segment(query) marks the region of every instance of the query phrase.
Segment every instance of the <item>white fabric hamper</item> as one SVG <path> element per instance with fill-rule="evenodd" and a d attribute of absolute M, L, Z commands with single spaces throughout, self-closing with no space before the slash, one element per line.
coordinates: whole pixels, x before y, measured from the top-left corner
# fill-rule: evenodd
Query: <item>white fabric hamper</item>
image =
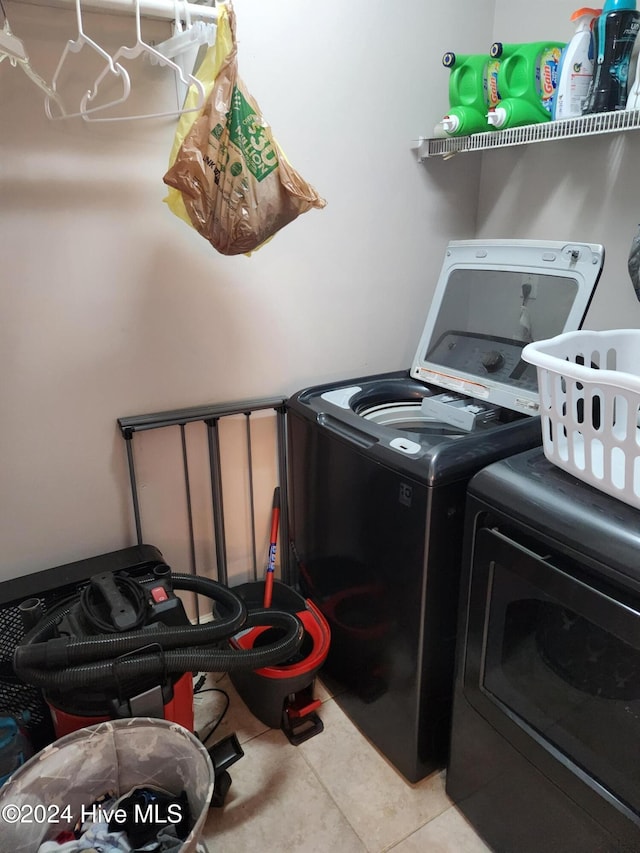
<path fill-rule="evenodd" d="M 640 509 L 640 431 L 638 426 L 640 407 L 640 330 L 622 330 L 569 332 L 550 339 L 527 344 L 522 351 L 522 358 L 537 367 L 544 454 L 550 462 L 596 488 Z"/>
<path fill-rule="evenodd" d="M 193 853 L 203 850 L 200 839 L 214 789 L 214 769 L 206 748 L 191 732 L 179 725 L 162 719 L 130 718 L 111 721 L 78 730 L 57 740 L 39 752 L 18 769 L 0 790 L 0 850 L 15 853 L 35 853 L 42 842 L 54 838 L 63 830 L 72 828 L 76 819 L 109 789 L 121 796 L 137 786 L 157 786 L 177 796 L 186 790 L 194 826 L 181 847 L 181 853 Z M 69 821 L 58 817 L 67 806 L 75 817 Z M 15 813 L 21 814 L 22 819 L 15 821 Z"/>

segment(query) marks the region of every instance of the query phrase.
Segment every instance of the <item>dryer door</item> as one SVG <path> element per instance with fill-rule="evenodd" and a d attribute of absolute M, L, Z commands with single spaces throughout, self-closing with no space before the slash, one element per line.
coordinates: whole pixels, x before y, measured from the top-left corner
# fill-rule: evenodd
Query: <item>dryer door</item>
<path fill-rule="evenodd" d="M 468 637 L 464 669 L 464 692 L 469 701 L 484 718 L 545 774 L 598 820 L 598 811 L 606 809 L 609 824 L 611 805 L 618 816 L 620 836 L 637 835 L 640 824 L 640 764 L 636 747 L 640 740 L 640 602 L 628 592 L 601 581 L 593 571 L 562 556 L 535 552 L 536 542 L 519 543 L 495 528 L 477 531 L 469 601 Z"/>

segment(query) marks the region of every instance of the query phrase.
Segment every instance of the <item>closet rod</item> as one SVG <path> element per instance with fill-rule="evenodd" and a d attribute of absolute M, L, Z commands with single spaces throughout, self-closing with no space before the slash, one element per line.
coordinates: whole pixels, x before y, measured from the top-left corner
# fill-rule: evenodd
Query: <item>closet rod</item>
<path fill-rule="evenodd" d="M 91 12 L 134 15 L 135 11 L 135 0 L 82 0 L 82 12 Z M 140 0 L 141 15 L 146 18 L 153 18 L 165 20 L 173 20 L 175 16 L 175 5 L 173 0 Z M 218 17 L 216 7 L 192 3 L 188 3 L 187 8 L 193 20 L 215 21 Z M 75 9 L 75 0 L 22 0 L 22 2 L 33 5 L 60 8 Z M 180 3 L 178 7 L 184 11 L 184 4 Z"/>

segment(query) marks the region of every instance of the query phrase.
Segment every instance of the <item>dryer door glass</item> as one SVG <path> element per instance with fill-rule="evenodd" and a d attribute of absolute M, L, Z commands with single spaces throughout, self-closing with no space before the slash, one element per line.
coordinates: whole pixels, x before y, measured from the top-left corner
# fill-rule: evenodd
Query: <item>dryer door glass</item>
<path fill-rule="evenodd" d="M 495 530 L 482 529 L 478 535 L 469 617 L 472 642 L 464 678 L 473 704 L 495 723 L 509 719 L 545 750 L 561 760 L 602 794 L 602 790 L 629 818 L 640 823 L 640 763 L 637 759 L 637 747 L 640 737 L 640 602 L 589 575 L 583 567 L 559 558 L 539 555 Z"/>

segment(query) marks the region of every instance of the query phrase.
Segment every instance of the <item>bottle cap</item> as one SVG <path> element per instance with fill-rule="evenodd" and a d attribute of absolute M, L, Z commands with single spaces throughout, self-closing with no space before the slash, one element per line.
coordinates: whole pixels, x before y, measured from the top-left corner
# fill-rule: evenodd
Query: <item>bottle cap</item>
<path fill-rule="evenodd" d="M 452 115 L 447 115 L 443 117 L 441 124 L 443 129 L 447 133 L 455 133 L 460 126 L 460 120 L 458 116 Z"/>
<path fill-rule="evenodd" d="M 489 125 L 499 128 L 503 126 L 507 119 L 507 110 L 503 107 L 498 106 L 495 108 L 490 110 L 487 115 L 487 118 Z"/>
<path fill-rule="evenodd" d="M 597 9 L 584 7 L 577 10 L 571 15 L 570 19 L 571 23 L 583 17 L 593 18 L 597 17 L 602 13 L 603 9 Z"/>
<path fill-rule="evenodd" d="M 603 15 L 615 11 L 636 10 L 636 0 L 606 0 L 603 9 Z"/>

